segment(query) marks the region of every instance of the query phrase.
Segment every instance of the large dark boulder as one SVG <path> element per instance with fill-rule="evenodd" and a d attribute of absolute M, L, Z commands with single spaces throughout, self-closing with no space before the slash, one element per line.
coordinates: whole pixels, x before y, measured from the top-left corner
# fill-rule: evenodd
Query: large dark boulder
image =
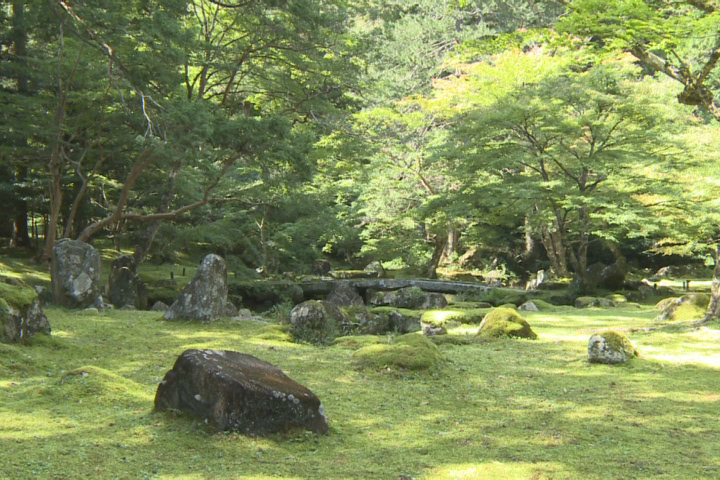
<path fill-rule="evenodd" d="M 89 244 L 77 240 L 61 239 L 54 245 L 51 264 L 51 277 L 54 300 L 58 305 L 73 308 L 83 308 L 93 305 L 97 305 L 103 303 L 99 299 L 101 291 L 100 275 L 101 271 L 101 261 L 99 252 Z"/>
<path fill-rule="evenodd" d="M 39 298 L 35 290 L 25 285 L 21 282 L 5 278 L 0 278 L 0 341 L 8 343 L 24 342 L 32 336 L 38 333 L 50 334 L 51 328 L 47 318 L 41 307 Z"/>
<path fill-rule="evenodd" d="M 209 322 L 225 316 L 228 287 L 227 286 L 227 269 L 225 261 L 218 255 L 210 254 L 203 259 L 194 277 L 178 296 L 171 306 L 165 311 L 164 320 L 199 320 L 203 322 Z"/>
<path fill-rule="evenodd" d="M 290 378 L 276 366 L 250 355 L 232 351 L 202 350 L 193 349 L 182 352 L 174 366 L 165 376 L 157 390 L 155 400 L 155 410 L 178 410 L 188 412 L 201 421 L 220 431 L 235 431 L 250 434 L 261 435 L 287 431 L 296 428 L 306 429 L 318 433 L 327 433 L 330 427 L 321 402 L 313 392 Z"/>
<path fill-rule="evenodd" d="M 136 273 L 133 258 L 129 255 L 123 255 L 113 260 L 111 264 L 111 270 L 108 281 L 107 294 L 109 302 L 116 308 L 120 308 L 131 306 L 140 310 L 145 310 L 148 304 L 147 289 L 144 283 Z"/>

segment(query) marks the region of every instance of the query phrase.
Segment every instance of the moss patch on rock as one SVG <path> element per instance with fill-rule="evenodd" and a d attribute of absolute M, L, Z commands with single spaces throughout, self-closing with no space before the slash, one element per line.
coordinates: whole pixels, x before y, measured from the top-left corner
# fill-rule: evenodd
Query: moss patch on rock
<path fill-rule="evenodd" d="M 433 367 L 443 360 L 443 356 L 438 347 L 424 336 L 417 334 L 408 334 L 397 337 L 391 344 L 377 344 L 366 346 L 356 351 L 353 355 L 353 361 L 356 366 L 362 368 L 396 368 L 408 370 L 425 370 Z"/>
<path fill-rule="evenodd" d="M 537 334 L 531 328 L 528 322 L 516 311 L 510 308 L 496 308 L 486 315 L 481 324 L 477 335 L 484 338 L 494 338 L 511 337 L 533 339 L 537 339 Z"/>
<path fill-rule="evenodd" d="M 37 294 L 34 289 L 17 280 L 15 280 L 10 283 L 6 282 L 5 279 L 0 279 L 0 299 L 4 299 L 10 306 L 20 309 L 28 308 L 34 302 L 37 297 Z"/>

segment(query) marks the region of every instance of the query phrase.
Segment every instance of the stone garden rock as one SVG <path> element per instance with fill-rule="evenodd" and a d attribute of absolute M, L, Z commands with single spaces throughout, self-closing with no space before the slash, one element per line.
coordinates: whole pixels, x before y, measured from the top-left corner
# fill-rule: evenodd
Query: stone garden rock
<path fill-rule="evenodd" d="M 341 307 L 351 307 L 366 306 L 362 298 L 356 289 L 348 282 L 341 281 L 336 283 L 325 301 L 327 301 Z"/>
<path fill-rule="evenodd" d="M 226 301 L 225 308 L 225 316 L 230 317 L 230 318 L 237 317 L 239 312 L 237 308 L 232 302 L 228 301 Z"/>
<path fill-rule="evenodd" d="M 173 368 L 165 376 L 158 388 L 155 399 L 155 409 L 159 411 L 171 409 L 187 412 L 218 431 L 235 431 L 248 434 L 261 435 L 283 432 L 297 428 L 325 434 L 330 428 L 321 402 L 312 391 L 288 377 L 282 370 L 271 364 L 250 355 L 232 351 L 204 350 L 187 350 L 180 355 Z"/>
<path fill-rule="evenodd" d="M 54 300 L 59 306 L 74 308 L 83 308 L 93 305 L 97 305 L 101 290 L 100 276 L 101 272 L 101 262 L 99 252 L 90 245 L 81 241 L 62 239 L 54 245 L 51 266 L 51 277 Z"/>
<path fill-rule="evenodd" d="M 415 309 L 424 309 L 443 308 L 449 304 L 443 294 L 431 292 L 425 292 L 417 287 L 406 287 L 398 290 L 390 291 L 381 291 L 371 292 L 368 304 L 376 306 L 390 306 L 398 308 Z"/>
<path fill-rule="evenodd" d="M 313 268 L 313 274 L 320 276 L 328 276 L 332 269 L 332 266 L 330 262 L 326 260 L 322 259 L 316 261 Z"/>
<path fill-rule="evenodd" d="M 629 360 L 638 355 L 634 347 L 626 335 L 613 331 L 606 331 L 601 333 L 592 335 L 589 340 L 588 347 L 588 360 L 592 363 L 615 364 L 627 362 Z"/>
<path fill-rule="evenodd" d="M 192 320 L 198 320 L 204 322 L 209 322 L 224 316 L 227 299 L 227 269 L 225 261 L 218 255 L 210 254 L 203 259 L 195 275 L 164 314 L 164 320 L 175 320 L 179 319 Z"/>
<path fill-rule="evenodd" d="M 528 322 L 516 311 L 510 308 L 495 308 L 485 316 L 478 331 L 478 336 L 489 338 L 514 337 L 519 338 L 536 339 L 537 335 L 531 328 Z"/>
<path fill-rule="evenodd" d="M 152 311 L 160 311 L 165 312 L 169 307 L 168 305 L 161 301 L 156 301 L 150 309 Z"/>
<path fill-rule="evenodd" d="M 668 298 L 659 302 L 655 307 L 662 311 L 655 319 L 655 321 L 689 321 L 702 319 L 706 314 L 710 301 L 710 296 L 704 293 L 691 293 L 678 298 Z"/>
<path fill-rule="evenodd" d="M 535 302 L 531 301 L 527 301 L 518 307 L 519 312 L 520 311 L 529 311 L 536 312 L 540 311 L 538 307 Z"/>
<path fill-rule="evenodd" d="M 51 328 L 47 318 L 41 307 L 40 301 L 34 289 L 12 279 L 0 278 L 0 341 L 8 343 L 24 342 L 32 336 L 38 333 L 51 334 Z"/>
<path fill-rule="evenodd" d="M 116 308 L 122 308 L 127 306 L 131 306 L 137 309 L 142 310 L 146 309 L 148 303 L 146 286 L 136 273 L 133 258 L 129 255 L 122 255 L 113 260 L 111 264 L 111 270 L 108 281 L 107 296 L 110 303 Z"/>
<path fill-rule="evenodd" d="M 337 336 L 344 335 L 352 327 L 349 327 L 350 322 L 347 316 L 334 304 L 326 301 L 309 300 L 294 307 L 290 313 L 290 334 L 296 340 L 322 345 L 331 344 Z"/>
<path fill-rule="evenodd" d="M 369 272 L 374 272 L 377 274 L 377 278 L 385 278 L 386 272 L 381 262 L 379 261 L 373 261 L 364 268 L 364 271 Z"/>

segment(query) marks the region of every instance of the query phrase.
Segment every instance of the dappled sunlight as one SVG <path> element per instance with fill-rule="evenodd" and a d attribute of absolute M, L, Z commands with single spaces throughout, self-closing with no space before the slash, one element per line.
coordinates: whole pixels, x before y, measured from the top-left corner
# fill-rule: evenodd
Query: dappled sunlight
<path fill-rule="evenodd" d="M 559 463 L 545 462 L 532 463 L 519 461 L 502 462 L 498 461 L 482 461 L 483 453 L 479 452 L 474 462 L 443 465 L 435 468 L 420 478 L 427 480 L 480 480 L 494 478 L 508 480 L 522 479 L 565 478 L 573 478 L 564 475 L 559 477 L 554 476 L 564 470 L 563 466 Z"/>

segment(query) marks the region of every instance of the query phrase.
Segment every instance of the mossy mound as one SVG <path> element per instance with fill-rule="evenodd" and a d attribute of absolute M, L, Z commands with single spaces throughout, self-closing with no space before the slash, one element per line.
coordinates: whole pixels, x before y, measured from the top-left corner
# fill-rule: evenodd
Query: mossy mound
<path fill-rule="evenodd" d="M 67 398 L 78 402 L 85 401 L 100 405 L 114 406 L 142 406 L 152 401 L 152 395 L 147 393 L 147 389 L 143 386 L 118 374 L 108 370 L 90 365 L 86 365 L 63 374 L 60 383 L 63 393 Z"/>
<path fill-rule="evenodd" d="M 382 343 L 387 343 L 387 337 L 382 337 L 374 335 L 357 335 L 355 336 L 350 336 L 340 337 L 336 339 L 334 345 L 341 347 L 356 350 L 371 345 Z"/>
<path fill-rule="evenodd" d="M 257 333 L 254 336 L 255 338 L 264 340 L 280 342 L 292 342 L 292 338 L 289 332 L 290 326 L 288 325 L 269 325 L 259 329 Z"/>
<path fill-rule="evenodd" d="M 424 336 L 417 334 L 407 334 L 397 337 L 391 344 L 377 344 L 366 346 L 356 351 L 353 355 L 353 363 L 360 368 L 396 368 L 410 370 L 422 370 L 432 368 L 444 359 L 438 347 Z"/>
<path fill-rule="evenodd" d="M 421 318 L 422 323 L 437 326 L 445 326 L 451 322 L 457 322 L 461 324 L 477 324 L 481 323 L 486 314 L 489 312 L 489 309 L 472 309 L 468 310 L 454 309 L 444 309 L 440 310 L 431 310 L 423 312 Z"/>
<path fill-rule="evenodd" d="M 519 292 L 517 290 L 504 288 L 494 288 L 479 298 L 479 300 L 487 302 L 495 306 L 501 306 L 507 304 L 512 304 L 516 307 L 530 299 L 529 295 L 525 293 Z"/>
<path fill-rule="evenodd" d="M 605 295 L 605 299 L 609 300 L 614 303 L 617 304 L 623 304 L 628 302 L 628 300 L 626 296 L 622 294 L 617 293 L 613 293 L 606 296 Z"/>
<path fill-rule="evenodd" d="M 428 337 L 434 344 L 439 346 L 446 345 L 455 345 L 460 346 L 483 342 L 481 341 L 485 341 L 476 336 L 466 335 L 455 335 L 452 334 L 448 335 L 437 335 Z"/>
<path fill-rule="evenodd" d="M 537 339 L 537 334 L 531 328 L 528 322 L 516 311 L 510 308 L 496 308 L 486 315 L 481 324 L 477 335 L 484 338 L 492 338 L 511 337 L 533 339 Z"/>

